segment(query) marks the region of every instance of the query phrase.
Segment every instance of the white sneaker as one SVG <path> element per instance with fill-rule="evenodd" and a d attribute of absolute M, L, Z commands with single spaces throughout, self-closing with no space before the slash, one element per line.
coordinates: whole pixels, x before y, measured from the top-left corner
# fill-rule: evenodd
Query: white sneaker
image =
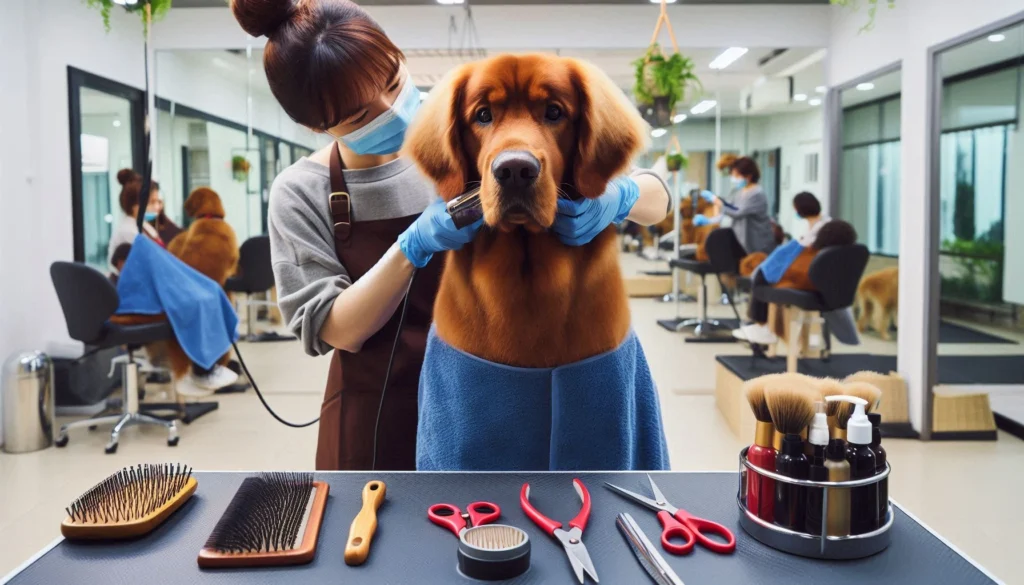
<path fill-rule="evenodd" d="M 732 332 L 733 336 L 738 339 L 761 345 L 771 345 L 776 343 L 780 340 L 770 329 L 767 325 L 755 324 L 750 324 L 742 327 Z"/>
<path fill-rule="evenodd" d="M 194 385 L 202 389 L 212 391 L 234 384 L 238 379 L 238 374 L 226 367 L 216 364 L 209 374 L 203 376 L 197 375 L 191 371 L 187 377 Z"/>

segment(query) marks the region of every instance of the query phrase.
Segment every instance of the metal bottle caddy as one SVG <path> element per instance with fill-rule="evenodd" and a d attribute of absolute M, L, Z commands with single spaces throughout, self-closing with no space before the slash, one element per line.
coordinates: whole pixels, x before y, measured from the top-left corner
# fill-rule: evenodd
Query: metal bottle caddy
<path fill-rule="evenodd" d="M 887 462 L 885 471 L 869 478 L 839 482 L 823 482 L 793 479 L 762 468 L 748 461 L 747 456 L 748 448 L 744 448 L 739 455 L 740 482 L 737 503 L 740 510 L 740 525 L 746 532 L 765 545 L 789 553 L 812 558 L 835 560 L 845 560 L 862 558 L 878 553 L 890 545 L 890 530 L 894 522 L 894 510 L 889 502 L 884 524 L 876 530 L 868 533 L 843 536 L 826 536 L 827 509 L 830 489 L 823 489 L 822 516 L 822 536 L 791 530 L 759 518 L 756 513 L 749 510 L 746 505 L 747 482 L 762 476 L 778 482 L 810 488 L 852 488 L 875 484 L 888 477 L 892 467 Z"/>

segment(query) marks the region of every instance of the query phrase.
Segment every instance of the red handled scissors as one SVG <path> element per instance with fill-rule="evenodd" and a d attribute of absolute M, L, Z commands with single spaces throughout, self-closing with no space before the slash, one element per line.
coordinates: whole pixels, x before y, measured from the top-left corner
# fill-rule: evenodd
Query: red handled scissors
<path fill-rule="evenodd" d="M 457 537 L 461 537 L 462 532 L 472 527 L 492 523 L 500 517 L 501 513 L 500 509 L 496 504 L 488 502 L 475 502 L 468 505 L 466 514 L 456 506 L 449 504 L 435 504 L 428 509 L 428 518 L 434 523 L 453 532 Z"/>
<path fill-rule="evenodd" d="M 588 491 L 579 479 L 573 479 L 573 485 L 582 502 L 581 510 L 568 524 L 569 531 L 561 524 L 547 517 L 534 508 L 529 499 L 530 487 L 528 483 L 523 484 L 520 498 L 521 506 L 525 514 L 538 526 L 548 534 L 556 538 L 563 546 L 573 569 L 580 583 L 584 583 L 584 572 L 590 576 L 594 582 L 598 582 L 597 574 L 588 552 L 582 541 L 582 536 L 588 521 L 591 509 L 591 499 Z"/>
<path fill-rule="evenodd" d="M 732 553 L 735 549 L 736 543 L 734 534 L 726 527 L 718 523 L 694 516 L 684 510 L 677 508 L 669 503 L 650 475 L 648 475 L 654 499 L 633 492 L 606 482 L 608 488 L 632 500 L 658 512 L 658 518 L 663 528 L 661 539 L 662 546 L 669 553 L 680 555 L 690 553 L 697 542 L 715 553 Z M 709 537 L 710 534 L 721 537 L 725 542 L 720 542 Z M 673 542 L 674 537 L 685 541 L 680 544 Z"/>

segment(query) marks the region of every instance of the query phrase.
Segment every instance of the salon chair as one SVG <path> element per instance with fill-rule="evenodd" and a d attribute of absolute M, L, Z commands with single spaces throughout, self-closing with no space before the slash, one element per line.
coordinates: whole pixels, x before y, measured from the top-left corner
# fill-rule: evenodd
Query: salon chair
<path fill-rule="evenodd" d="M 275 285 L 271 257 L 269 236 L 262 235 L 250 238 L 243 243 L 240 249 L 238 274 L 227 279 L 224 287 L 227 292 L 246 295 L 244 302 L 235 297 L 236 311 L 244 304 L 246 312 L 246 327 L 247 333 L 245 340 L 251 342 L 259 342 L 293 340 L 294 336 L 284 336 L 272 331 L 255 334 L 253 328 L 253 306 L 275 307 L 276 303 L 266 300 L 253 299 L 255 294 L 267 294 L 269 299 L 269 292 Z"/>
<path fill-rule="evenodd" d="M 808 275 L 816 290 L 812 291 L 775 287 L 765 284 L 758 284 L 751 289 L 753 298 L 790 309 L 794 312 L 789 333 L 787 360 L 787 371 L 796 372 L 799 342 L 804 326 L 814 322 L 821 323 L 823 343 L 822 358 L 828 360 L 831 350 L 831 336 L 826 323 L 820 315 L 825 312 L 850 308 L 855 300 L 857 288 L 869 259 L 869 251 L 863 244 L 823 248 L 810 263 Z"/>
<path fill-rule="evenodd" d="M 176 404 L 154 404 L 140 405 L 139 376 L 139 364 L 133 353 L 144 345 L 175 338 L 169 322 L 128 325 L 109 322 L 120 303 L 117 291 L 105 275 L 87 265 L 68 262 L 54 262 L 50 268 L 51 278 L 64 314 L 69 335 L 74 339 L 85 344 L 87 352 L 122 346 L 128 350 L 125 359 L 115 358 L 111 368 L 123 360 L 121 413 L 90 418 L 62 425 L 55 443 L 60 448 L 69 442 L 68 430 L 85 427 L 93 429 L 100 425 L 114 424 L 110 439 L 104 451 L 109 454 L 116 452 L 121 431 L 128 426 L 141 425 L 155 425 L 168 429 L 168 446 L 176 446 L 179 440 L 177 418 L 185 418 L 187 422 L 217 408 L 217 403 L 202 403 L 191 405 L 193 412 L 186 413 Z M 167 410 L 177 411 L 173 417 L 161 417 L 152 413 Z"/>
<path fill-rule="evenodd" d="M 727 228 L 722 228 L 711 231 L 704 244 L 709 260 L 703 263 L 694 257 L 683 257 L 670 260 L 670 266 L 698 275 L 701 279 L 698 298 L 699 308 L 698 318 L 682 321 L 676 325 L 676 331 L 681 331 L 692 327 L 695 335 L 686 341 L 729 341 L 734 338 L 712 335 L 715 330 L 731 330 L 732 326 L 707 317 L 707 286 L 706 279 L 708 275 L 714 275 L 724 292 L 728 295 L 728 290 L 721 281 L 721 275 L 738 275 L 739 263 L 745 253 L 733 231 Z M 729 303 L 735 313 L 736 309 L 730 295 Z"/>

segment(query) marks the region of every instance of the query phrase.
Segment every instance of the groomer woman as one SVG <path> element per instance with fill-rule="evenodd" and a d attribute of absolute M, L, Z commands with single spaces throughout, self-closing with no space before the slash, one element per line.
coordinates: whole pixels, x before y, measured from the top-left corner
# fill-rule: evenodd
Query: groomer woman
<path fill-rule="evenodd" d="M 318 469 L 369 469 L 414 470 L 418 380 L 442 264 L 442 251 L 457 249 L 473 239 L 480 224 L 456 230 L 430 182 L 407 160 L 397 157 L 409 122 L 420 104 L 420 95 L 404 65 L 404 56 L 360 6 L 346 0 L 232 0 L 233 13 L 244 30 L 254 36 L 267 36 L 263 63 L 270 88 L 287 114 L 299 124 L 335 137 L 333 144 L 294 164 L 277 177 L 271 191 L 268 221 L 281 310 L 311 356 L 334 352 L 322 408 L 316 463 Z M 612 222 L 626 217 L 643 225 L 659 221 L 667 211 L 668 194 L 659 178 L 640 174 L 634 179 L 615 181 L 600 199 L 581 203 L 573 218 L 563 218 L 555 227 L 563 241 L 573 246 L 586 243 Z M 408 304 L 399 342 L 393 351 L 401 301 L 408 291 Z M 381 391 L 387 377 L 387 392 L 382 401 Z"/>
<path fill-rule="evenodd" d="M 113 229 L 108 245 L 108 262 L 114 268 L 114 254 L 118 247 L 124 244 L 131 244 L 139 233 L 136 219 L 138 212 L 142 181 L 141 176 L 132 169 L 124 168 L 117 173 L 117 179 L 122 187 L 119 196 L 119 206 L 123 212 L 121 218 Z M 157 207 L 152 196 L 147 205 L 145 216 L 147 221 L 143 222 L 143 233 L 162 246 L 165 244 L 156 228 L 148 222 L 157 217 Z"/>
<path fill-rule="evenodd" d="M 732 217 L 732 227 L 738 239 L 748 254 L 758 252 L 770 253 L 776 247 L 776 242 L 769 213 L 767 197 L 759 184 L 760 172 L 758 165 L 751 157 L 741 157 L 732 162 L 730 178 L 733 188 L 739 192 L 732 203 L 724 201 L 708 191 L 701 193 L 711 203 L 722 201 L 722 217 L 708 218 L 702 215 L 695 216 L 694 224 L 698 226 L 720 222 L 723 216 Z"/>

